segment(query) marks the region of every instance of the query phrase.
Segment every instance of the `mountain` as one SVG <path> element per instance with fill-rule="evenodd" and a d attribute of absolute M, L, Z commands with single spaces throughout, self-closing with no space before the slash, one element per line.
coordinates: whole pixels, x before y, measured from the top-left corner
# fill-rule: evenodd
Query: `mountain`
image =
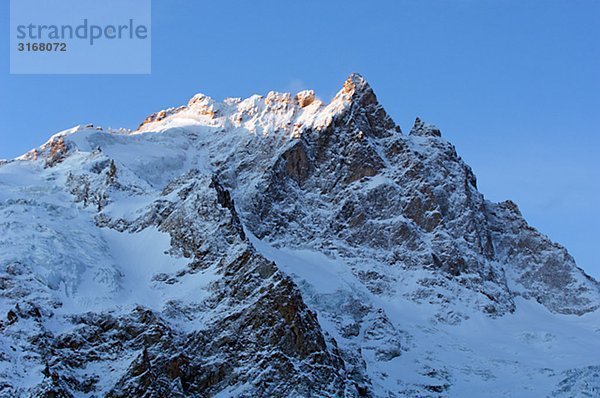
<path fill-rule="evenodd" d="M 152 114 L 133 132 L 82 125 L 55 135 L 46 144 L 0 166 L 0 396 L 63 397 L 547 397 L 600 396 L 600 284 L 577 267 L 567 250 L 528 225 L 514 202 L 491 203 L 478 191 L 475 175 L 437 128 L 418 119 L 408 134 L 404 134 L 379 103 L 368 82 L 353 73 L 330 103 L 321 102 L 312 91 L 215 100 L 198 93 L 186 105 Z"/>

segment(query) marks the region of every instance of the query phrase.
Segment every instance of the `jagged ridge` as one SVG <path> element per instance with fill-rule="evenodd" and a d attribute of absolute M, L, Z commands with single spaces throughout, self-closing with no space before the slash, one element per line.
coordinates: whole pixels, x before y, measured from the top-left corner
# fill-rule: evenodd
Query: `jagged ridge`
<path fill-rule="evenodd" d="M 89 125 L 54 135 L 49 142 L 20 158 L 0 164 L 2 239 L 2 347 L 12 347 L 0 358 L 1 394 L 143 396 L 177 395 L 292 396 L 371 396 L 460 395 L 471 376 L 481 381 L 481 396 L 528 388 L 527 381 L 514 380 L 513 387 L 495 386 L 490 371 L 512 375 L 512 368 L 493 350 L 473 358 L 469 324 L 508 329 L 507 342 L 497 335 L 495 345 L 518 343 L 529 348 L 529 335 L 545 344 L 555 338 L 569 351 L 573 333 L 584 340 L 595 333 L 559 313 L 594 320 L 600 296 L 598 283 L 578 268 L 565 250 L 526 224 L 514 203 L 491 204 L 478 192 L 475 175 L 436 128 L 417 119 L 406 137 L 382 108 L 367 81 L 354 73 L 330 103 L 321 102 L 312 91 L 280 93 L 217 102 L 199 93 L 187 105 L 151 114 L 135 132 L 107 132 Z M 531 379 L 550 376 L 571 386 L 584 385 L 592 373 L 567 370 L 591 365 L 583 358 L 555 364 L 551 374 L 515 353 L 514 365 Z M 560 323 L 566 331 L 517 333 L 513 321 L 536 302 L 543 304 L 549 324 Z M 453 365 L 481 360 L 477 369 Z M 428 350 L 442 338 L 452 343 Z M 29 213 L 38 220 L 34 226 L 27 223 Z M 26 361 L 15 360 L 27 352 Z"/>

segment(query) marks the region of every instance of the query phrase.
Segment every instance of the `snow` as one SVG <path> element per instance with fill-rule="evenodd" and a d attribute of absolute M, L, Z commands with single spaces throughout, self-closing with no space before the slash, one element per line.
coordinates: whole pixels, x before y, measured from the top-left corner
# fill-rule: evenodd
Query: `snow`
<path fill-rule="evenodd" d="M 99 208 L 76 201 L 69 191 L 68 175 L 87 177 L 94 192 L 110 194 L 100 214 L 112 220 L 134 220 L 144 216 L 159 201 L 179 202 L 178 191 L 165 192 L 173 180 L 194 170 L 208 182 L 215 173 L 231 184 L 231 191 L 241 217 L 280 155 L 299 141 L 303 131 L 325 128 L 337 114 L 349 108 L 350 93 L 343 90 L 327 105 L 317 99 L 302 107 L 291 94 L 271 92 L 267 95 L 218 102 L 198 93 L 186 107 L 166 110 L 162 119 L 146 122 L 135 132 L 117 134 L 100 129 L 78 126 L 58 133 L 38 149 L 41 153 L 59 136 L 69 145 L 69 156 L 52 167 L 45 167 L 44 159 L 35 160 L 28 154 L 0 166 L 0 267 L 20 262 L 29 268 L 13 279 L 24 286 L 26 300 L 34 301 L 55 314 L 43 326 L 56 335 L 73 327 L 66 317 L 87 312 L 126 314 L 138 305 L 160 312 L 172 301 L 191 306 L 209 298 L 211 285 L 222 278 L 213 266 L 187 273 L 190 260 L 173 254 L 170 235 L 151 225 L 134 232 L 98 227 Z M 291 220 L 287 236 L 275 241 L 260 240 L 245 226 L 246 234 L 257 251 L 291 277 L 298 285 L 309 308 L 317 312 L 320 324 L 345 353 L 366 362 L 367 375 L 373 383 L 375 396 L 387 396 L 389 391 L 415 397 L 428 388 L 441 388 L 449 396 L 512 397 L 547 396 L 568 376 L 575 378 L 569 382 L 582 389 L 578 376 L 591 377 L 600 355 L 600 310 L 579 316 L 553 314 L 545 306 L 519 296 L 514 297 L 516 311 L 493 318 L 477 308 L 485 293 L 464 289 L 455 281 L 426 269 L 394 267 L 380 259 L 389 253 L 369 243 L 351 248 L 347 241 L 325 239 L 318 235 L 307 238 L 301 234 L 304 220 Z M 0 335 L 0 348 L 13 363 L 0 362 L 0 374 L 15 373 L 20 385 L 27 388 L 39 382 L 39 359 L 25 360 L 26 343 L 15 338 L 38 326 L 29 319 L 22 319 L 12 335 Z M 385 186 L 398 188 L 404 169 L 398 169 L 396 174 L 383 172 L 354 182 L 345 193 L 357 194 L 362 201 L 373 193 L 386 193 Z M 424 166 L 452 148 L 440 138 L 415 136 L 403 141 Z M 400 212 L 372 216 L 367 223 L 381 230 L 403 224 L 413 227 L 415 223 Z M 201 310 L 188 319 L 169 319 L 181 331 L 190 333 L 204 327 Z M 432 163 L 428 181 L 436 191 L 448 188 L 442 184 L 451 172 Z M 320 202 L 314 191 L 310 210 L 315 219 L 332 219 L 334 208 Z M 110 161 L 116 165 L 119 187 L 105 187 L 105 175 L 94 167 Z M 414 252 L 434 253 L 434 235 L 423 233 Z M 527 289 L 516 282 L 522 270 L 506 270 L 509 292 L 521 292 Z M 133 352 L 110 364 L 115 375 L 121 375 L 138 352 Z M 374 138 L 366 140 L 388 167 L 394 167 Z M 218 396 L 235 396 L 248 388 L 246 384 L 223 390 Z M 216 220 L 203 220 L 207 237 L 222 226 Z M 466 245 L 465 237 L 439 233 L 435 238 L 451 240 L 458 245 Z M 84 371 L 100 373 L 110 371 L 105 363 L 91 363 Z M 0 313 L 6 314 L 19 300 L 1 300 Z M 378 293 L 369 283 L 368 272 L 377 273 Z M 239 254 L 231 247 L 230 252 L 218 253 L 225 262 Z M 353 85 L 364 84 L 357 76 L 352 78 Z M 462 274 L 463 282 L 478 275 Z M 494 269 L 503 270 L 503 264 L 492 263 Z M 575 280 L 584 283 L 582 274 L 575 274 Z M 99 387 L 103 391 L 109 388 L 109 381 Z M 169 284 L 164 280 L 178 274 Z M 434 281 L 425 288 L 422 281 Z"/>
<path fill-rule="evenodd" d="M 277 263 L 284 270 L 298 280 L 309 283 L 314 288 L 321 293 L 333 293 L 339 290 L 345 290 L 352 286 L 354 278 L 347 280 L 347 267 L 342 263 L 328 257 L 321 253 L 310 250 L 305 250 L 277 249 L 258 239 L 251 232 L 247 232 L 248 237 L 258 251 L 266 258 Z"/>
<path fill-rule="evenodd" d="M 554 314 L 534 301 L 517 298 L 517 312 L 494 319 L 465 307 L 463 311 L 471 317 L 457 325 L 447 325 L 433 320 L 434 308 L 396 295 L 389 297 L 371 294 L 353 273 L 351 267 L 340 259 L 331 258 L 317 251 L 305 249 L 276 248 L 248 233 L 251 241 L 257 250 L 291 276 L 301 289 L 308 304 L 317 311 L 322 327 L 337 340 L 339 345 L 351 349 L 353 341 L 340 335 L 331 318 L 330 308 L 325 300 L 346 295 L 377 308 L 382 308 L 394 326 L 411 336 L 410 341 L 401 355 L 389 361 L 378 361 L 372 351 L 364 351 L 367 368 L 376 388 L 376 396 L 382 396 L 388 391 L 409 390 L 414 385 L 431 385 L 437 383 L 419 372 L 435 369 L 452 375 L 446 380 L 440 380 L 437 384 L 451 383 L 450 396 L 469 396 L 476 390 L 479 397 L 515 397 L 546 396 L 554 390 L 564 371 L 598 364 L 600 349 L 600 312 L 596 311 L 580 317 Z"/>

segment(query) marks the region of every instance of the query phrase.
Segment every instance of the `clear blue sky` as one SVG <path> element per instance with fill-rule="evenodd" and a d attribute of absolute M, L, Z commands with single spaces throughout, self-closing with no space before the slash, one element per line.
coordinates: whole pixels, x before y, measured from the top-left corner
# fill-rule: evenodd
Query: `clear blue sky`
<path fill-rule="evenodd" d="M 103 126 L 135 128 L 150 112 L 182 104 L 198 91 L 216 98 L 312 88 L 324 99 L 330 99 L 350 72 L 359 72 L 371 83 L 383 105 L 407 133 L 416 115 L 438 125 L 477 174 L 481 191 L 491 200 L 514 199 L 530 223 L 555 240 L 567 246 L 582 268 L 599 279 L 600 213 L 598 207 L 600 162 L 600 2 L 592 0 L 496 1 L 345 1 L 214 1 L 154 0 L 152 12 L 152 74 L 147 76 L 24 76 L 8 75 L 8 0 L 0 5 L 0 63 L 0 158 L 14 157 L 45 141 L 51 134 L 74 125 L 91 122 Z"/>

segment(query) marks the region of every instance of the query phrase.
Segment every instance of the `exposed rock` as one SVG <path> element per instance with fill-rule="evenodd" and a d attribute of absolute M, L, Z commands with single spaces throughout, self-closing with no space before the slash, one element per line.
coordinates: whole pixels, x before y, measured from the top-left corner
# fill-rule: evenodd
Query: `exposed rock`
<path fill-rule="evenodd" d="M 534 380 L 556 396 L 594 394 L 596 369 L 582 357 L 597 347 L 591 326 L 600 303 L 600 285 L 576 266 L 568 252 L 528 225 L 514 202 L 490 203 L 478 192 L 476 176 L 436 128 L 417 119 L 409 135 L 403 135 L 361 75 L 352 74 L 329 105 L 319 101 L 311 90 L 296 94 L 278 93 L 219 102 L 199 93 L 187 105 L 151 114 L 135 132 L 109 132 L 89 126 L 67 130 L 15 161 L 0 165 L 7 176 L 27 169 L 28 178 L 6 178 L 0 193 L 0 315 L 0 397 L 26 396 L 43 397 L 99 396 L 114 397 L 292 397 L 459 396 L 465 380 L 482 389 L 469 392 L 481 396 L 532 395 L 527 380 Z M 514 319 L 537 323 L 515 339 Z M 548 332 L 537 331 L 539 318 L 552 325 Z M 481 342 L 481 333 L 489 333 L 497 340 Z M 515 377 L 505 383 L 493 382 L 496 377 Z M 573 333 L 585 335 L 588 348 Z M 537 357 L 533 362 L 521 350 Z M 551 370 L 538 368 L 545 361 Z"/>
<path fill-rule="evenodd" d="M 441 137 L 441 131 L 434 126 L 430 125 L 426 125 L 421 119 L 417 117 L 412 128 L 411 129 L 409 134 L 412 136 L 431 137 Z"/>
<path fill-rule="evenodd" d="M 313 90 L 305 90 L 298 92 L 296 95 L 296 101 L 298 102 L 299 106 L 303 108 L 310 105 L 314 102 L 315 98 L 315 94 Z"/>
<path fill-rule="evenodd" d="M 68 153 L 68 147 L 64 140 L 64 136 L 58 136 L 47 143 L 44 149 L 47 153 L 46 158 L 46 167 L 52 167 L 64 160 Z"/>

